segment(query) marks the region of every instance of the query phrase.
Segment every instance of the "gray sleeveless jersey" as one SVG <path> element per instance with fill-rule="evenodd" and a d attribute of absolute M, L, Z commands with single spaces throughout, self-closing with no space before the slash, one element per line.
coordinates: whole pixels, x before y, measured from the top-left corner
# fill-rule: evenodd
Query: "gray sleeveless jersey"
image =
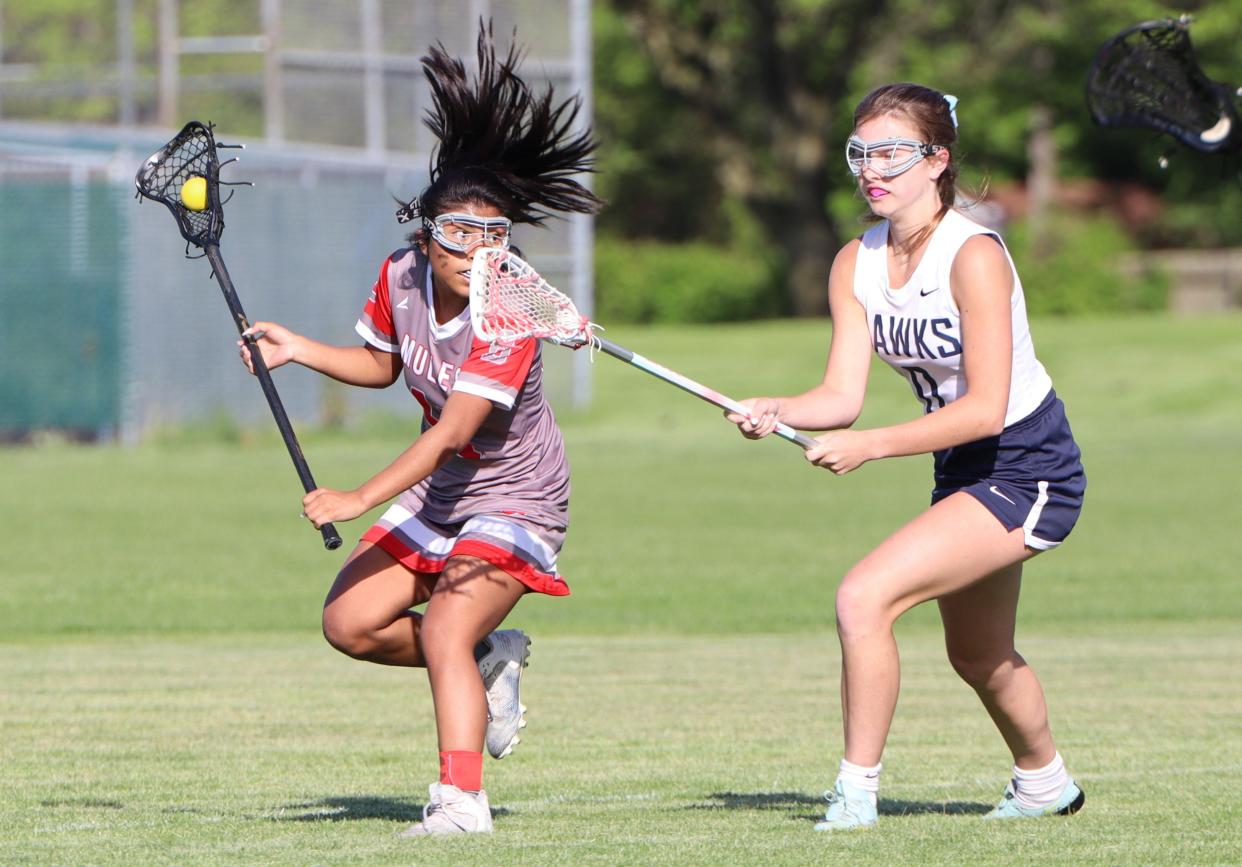
<path fill-rule="evenodd" d="M 542 362 L 539 342 L 530 338 L 510 347 L 486 344 L 473 336 L 468 311 L 442 325 L 434 320 L 430 266 L 418 250 L 410 248 L 397 251 L 385 262 L 355 329 L 370 347 L 402 356 L 404 384 L 423 408 L 422 432 L 437 422 L 450 392 L 462 391 L 488 399 L 494 406 L 469 445 L 424 481 L 403 493 L 397 501 L 422 518 L 449 525 L 480 514 L 502 514 L 546 528 L 565 529 L 568 519 L 569 473 L 561 435 L 542 390 Z"/>

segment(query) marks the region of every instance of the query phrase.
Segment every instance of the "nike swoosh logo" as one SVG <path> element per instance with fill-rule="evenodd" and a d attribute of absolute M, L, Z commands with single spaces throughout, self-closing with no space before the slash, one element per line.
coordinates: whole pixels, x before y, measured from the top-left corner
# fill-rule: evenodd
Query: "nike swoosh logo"
<path fill-rule="evenodd" d="M 928 290 L 920 290 L 920 296 L 925 297 L 939 290 L 940 287 L 938 287 Z"/>
<path fill-rule="evenodd" d="M 1012 500 L 1003 493 L 994 485 L 989 487 L 989 491 L 1014 505 L 1018 505 Z"/>
<path fill-rule="evenodd" d="M 397 309 L 408 309 L 408 298 L 402 298 L 397 305 Z"/>

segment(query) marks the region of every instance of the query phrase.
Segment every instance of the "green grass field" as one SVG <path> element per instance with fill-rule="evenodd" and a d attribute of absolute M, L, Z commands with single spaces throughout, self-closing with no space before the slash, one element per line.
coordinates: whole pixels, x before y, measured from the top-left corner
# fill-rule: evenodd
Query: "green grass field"
<path fill-rule="evenodd" d="M 515 755 L 484 769 L 498 824 L 492 837 L 411 842 L 393 834 L 416 819 L 437 766 L 431 704 L 423 673 L 363 665 L 333 653 L 317 634 L 320 601 L 340 561 L 298 517 L 297 482 L 277 437 L 264 430 L 233 443 L 186 435 L 134 450 L 59 445 L 0 450 L 7 543 L 0 569 L 0 862 L 16 864 L 395 864 L 399 863 L 632 864 L 982 863 L 1221 864 L 1242 862 L 1242 689 L 1242 595 L 1238 591 L 1242 404 L 1234 380 L 1242 364 L 1242 316 L 1036 321 L 1036 344 L 1066 403 L 1089 470 L 1088 505 L 1071 540 L 1028 566 L 1018 643 L 1045 683 L 1059 745 L 1089 797 L 1079 817 L 995 826 L 978 820 L 1001 793 L 1009 758 L 981 708 L 944 662 L 935 613 L 928 605 L 902 619 L 903 691 L 886 758 L 879 829 L 832 837 L 811 832 L 839 757 L 838 655 L 831 615 L 835 584 L 852 562 L 927 502 L 929 457 L 874 463 L 842 479 L 809 467 L 786 442 L 744 442 L 711 408 L 605 356 L 596 359 L 594 408 L 561 417 L 575 474 L 572 527 L 561 565 L 575 592 L 569 599 L 527 598 L 509 619 L 535 637 L 524 693 L 531 722 Z M 738 397 L 808 386 L 821 374 L 829 326 L 823 322 L 777 322 L 746 326 L 608 330 L 610 338 Z M 304 432 L 303 445 L 322 484 L 352 486 L 404 448 L 407 432 L 377 422 L 356 435 Z M 863 425 L 909 417 L 918 406 L 899 378 L 877 366 Z M 341 525 L 348 543 L 367 523 Z"/>

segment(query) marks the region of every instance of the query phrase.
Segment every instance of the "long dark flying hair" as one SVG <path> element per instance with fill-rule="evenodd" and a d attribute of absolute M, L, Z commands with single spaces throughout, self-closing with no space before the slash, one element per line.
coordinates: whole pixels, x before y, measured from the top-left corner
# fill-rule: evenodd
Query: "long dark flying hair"
<path fill-rule="evenodd" d="M 439 43 L 421 61 L 434 101 L 423 121 L 439 141 L 430 161 L 430 184 L 407 208 L 407 217 L 420 216 L 425 230 L 431 219 L 459 204 L 491 204 L 516 223 L 539 224 L 556 212 L 596 213 L 604 202 L 573 177 L 577 173 L 593 171 L 592 155 L 597 144 L 589 130 L 573 131 L 582 105 L 577 96 L 555 105 L 552 85 L 536 95 L 515 71 L 523 56 L 514 41 L 504 58 L 498 58 L 491 26 L 481 24 L 477 47 L 478 72 L 472 82 L 461 60 L 450 56 Z M 425 236 L 416 230 L 410 241 L 422 240 Z"/>

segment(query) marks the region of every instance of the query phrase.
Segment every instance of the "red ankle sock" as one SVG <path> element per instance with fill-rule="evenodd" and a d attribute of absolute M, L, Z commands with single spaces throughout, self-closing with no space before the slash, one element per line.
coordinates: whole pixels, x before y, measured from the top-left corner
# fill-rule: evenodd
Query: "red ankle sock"
<path fill-rule="evenodd" d="M 458 750 L 440 751 L 440 783 L 455 786 L 463 791 L 476 792 L 481 791 L 482 765 L 483 760 L 481 752 Z"/>

